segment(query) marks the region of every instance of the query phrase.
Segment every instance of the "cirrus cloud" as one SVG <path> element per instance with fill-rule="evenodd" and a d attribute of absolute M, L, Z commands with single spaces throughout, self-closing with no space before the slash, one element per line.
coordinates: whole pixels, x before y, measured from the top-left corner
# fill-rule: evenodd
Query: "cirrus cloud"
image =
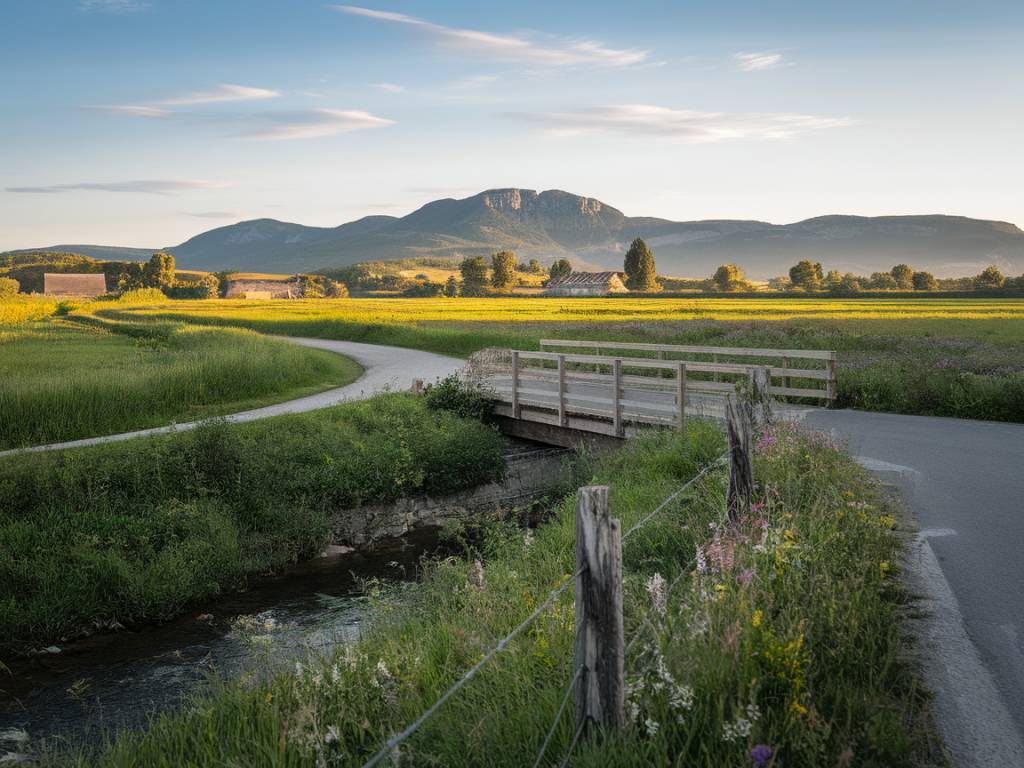
<path fill-rule="evenodd" d="M 740 52 L 733 55 L 738 69 L 742 71 L 762 71 L 779 67 L 783 62 L 783 55 L 780 53 L 768 52 L 754 52 L 748 53 Z"/>
<path fill-rule="evenodd" d="M 74 191 L 97 191 L 117 193 L 139 193 L 165 195 L 188 191 L 219 189 L 230 185 L 226 183 L 198 180 L 145 179 L 141 180 L 66 183 L 53 185 L 8 187 L 6 191 L 14 193 L 53 194 Z"/>
<path fill-rule="evenodd" d="M 395 121 L 360 110 L 315 109 L 263 113 L 254 117 L 264 124 L 250 129 L 236 135 L 242 138 L 258 140 L 290 140 L 320 138 L 354 131 L 393 125 Z"/>
<path fill-rule="evenodd" d="M 539 45 L 520 37 L 496 34 L 477 30 L 450 27 L 400 13 L 346 5 L 334 5 L 334 9 L 343 13 L 414 27 L 431 36 L 443 44 L 469 54 L 506 61 L 555 66 L 575 65 L 628 66 L 646 61 L 648 55 L 646 51 L 630 49 L 613 49 L 594 41 L 584 40 L 574 40 L 564 41 L 558 46 Z"/>
<path fill-rule="evenodd" d="M 851 119 L 784 113 L 728 113 L 673 109 L 654 105 L 631 104 L 602 106 L 567 112 L 520 113 L 508 115 L 540 125 L 549 133 L 555 135 L 576 135 L 598 133 L 618 133 L 648 136 L 657 136 L 694 143 L 710 143 L 741 139 L 785 139 L 819 130 L 850 125 Z"/>
<path fill-rule="evenodd" d="M 152 118 L 160 118 L 172 115 L 173 111 L 169 108 L 174 107 L 261 100 L 280 97 L 281 93 L 273 90 L 232 84 L 222 84 L 210 90 L 193 92 L 180 96 L 131 104 L 99 105 L 85 105 L 86 109 L 118 115 Z"/>

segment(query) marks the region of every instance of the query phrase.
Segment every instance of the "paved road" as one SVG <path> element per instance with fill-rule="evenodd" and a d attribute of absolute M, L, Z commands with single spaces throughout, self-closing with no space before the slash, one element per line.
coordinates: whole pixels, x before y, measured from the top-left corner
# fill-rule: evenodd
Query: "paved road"
<path fill-rule="evenodd" d="M 805 425 L 834 433 L 865 466 L 881 473 L 901 489 L 921 528 L 909 564 L 916 587 L 927 595 L 931 616 L 924 631 L 923 648 L 931 685 L 937 694 L 937 713 L 950 747 L 961 766 L 1024 766 L 1024 546 L 1024 425 L 941 418 L 813 409 L 802 414 Z"/>
<path fill-rule="evenodd" d="M 402 348 L 332 340 L 290 337 L 285 340 L 305 346 L 340 353 L 354 360 L 364 368 L 364 374 L 353 383 L 316 394 L 256 409 L 235 413 L 224 418 L 231 422 L 246 422 L 277 415 L 312 411 L 347 401 L 363 399 L 382 392 L 408 389 L 415 377 L 430 383 L 453 372 L 465 365 L 463 360 L 432 353 Z M 200 422 L 185 423 L 98 437 L 32 447 L 27 449 L 0 451 L 0 457 L 17 453 L 21 450 L 46 451 L 119 441 L 149 435 L 195 428 Z"/>

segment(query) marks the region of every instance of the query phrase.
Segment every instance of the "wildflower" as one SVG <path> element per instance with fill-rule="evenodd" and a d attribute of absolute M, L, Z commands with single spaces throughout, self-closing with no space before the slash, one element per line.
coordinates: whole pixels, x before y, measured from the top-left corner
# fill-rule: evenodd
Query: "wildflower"
<path fill-rule="evenodd" d="M 751 512 L 756 514 L 762 511 L 766 506 L 765 502 L 761 501 L 755 503 L 751 505 Z"/>
<path fill-rule="evenodd" d="M 265 697 L 265 701 L 267 704 L 271 704 L 273 700 L 273 693 L 268 691 Z"/>
<path fill-rule="evenodd" d="M 534 539 L 533 535 L 532 530 L 527 530 L 524 536 L 524 547 L 529 548 L 533 543 Z"/>
<path fill-rule="evenodd" d="M 750 752 L 750 757 L 755 768 L 764 768 L 772 758 L 774 751 L 771 746 L 764 744 L 758 744 L 753 747 Z"/>
<path fill-rule="evenodd" d="M 646 588 L 651 598 L 654 611 L 661 615 L 665 614 L 667 606 L 667 594 L 666 581 L 657 571 L 647 582 Z"/>
<path fill-rule="evenodd" d="M 791 703 L 790 708 L 794 713 L 801 716 L 807 714 L 808 709 L 798 701 L 794 699 Z"/>
<path fill-rule="evenodd" d="M 774 436 L 767 432 L 765 432 L 758 441 L 755 447 L 755 451 L 758 453 L 764 453 L 770 448 L 778 443 L 778 440 Z"/>
<path fill-rule="evenodd" d="M 340 741 L 339 735 L 335 726 L 331 725 L 332 726 L 328 726 L 327 730 L 324 736 L 324 742 L 328 744 L 332 744 L 337 743 Z"/>
<path fill-rule="evenodd" d="M 752 627 L 757 628 L 761 626 L 763 617 L 762 611 L 759 609 L 754 612 L 751 622 Z"/>
<path fill-rule="evenodd" d="M 725 724 L 723 728 L 722 739 L 728 743 L 743 739 L 749 736 L 753 725 L 751 721 L 741 716 L 734 721 Z"/>
<path fill-rule="evenodd" d="M 889 572 L 891 567 L 889 561 L 881 561 L 879 564 L 879 569 L 881 578 L 885 578 Z"/>
<path fill-rule="evenodd" d="M 644 724 L 645 730 L 648 735 L 653 737 L 657 732 L 659 728 L 658 722 L 649 717 L 645 719 Z"/>
<path fill-rule="evenodd" d="M 751 569 L 743 569 L 736 577 L 736 582 L 745 586 L 750 584 L 753 578 L 755 572 Z"/>
<path fill-rule="evenodd" d="M 895 528 L 896 524 L 896 518 L 892 515 L 886 514 L 880 516 L 878 521 L 880 526 L 891 529 Z"/>

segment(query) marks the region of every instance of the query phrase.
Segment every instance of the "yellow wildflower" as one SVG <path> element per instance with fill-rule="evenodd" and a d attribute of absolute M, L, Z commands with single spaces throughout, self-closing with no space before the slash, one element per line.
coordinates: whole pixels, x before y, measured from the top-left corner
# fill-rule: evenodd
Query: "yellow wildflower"
<path fill-rule="evenodd" d="M 896 518 L 892 515 L 886 514 L 880 516 L 878 521 L 881 526 L 887 528 L 891 529 L 895 528 L 896 524 Z"/>
<path fill-rule="evenodd" d="M 272 703 L 273 699 L 273 693 L 271 692 L 267 692 L 265 699 L 266 703 L 268 704 Z"/>
<path fill-rule="evenodd" d="M 806 707 L 796 700 L 794 699 L 791 703 L 790 708 L 795 714 L 800 715 L 806 715 L 808 711 Z"/>
<path fill-rule="evenodd" d="M 879 564 L 880 577 L 885 578 L 889 572 L 891 567 L 889 561 L 881 561 Z"/>
<path fill-rule="evenodd" d="M 754 628 L 760 627 L 762 623 L 763 616 L 762 611 L 759 609 L 754 612 L 752 618 L 751 623 Z"/>

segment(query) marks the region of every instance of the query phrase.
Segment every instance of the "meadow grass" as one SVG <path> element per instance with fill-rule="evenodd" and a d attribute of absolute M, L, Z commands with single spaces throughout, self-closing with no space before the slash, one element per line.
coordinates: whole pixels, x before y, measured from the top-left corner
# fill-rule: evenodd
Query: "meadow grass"
<path fill-rule="evenodd" d="M 537 298 L 353 299 L 329 301 L 193 301 L 155 307 L 99 309 L 100 314 L 126 318 L 175 319 L 194 323 L 251 328 L 266 333 L 331 338 L 416 348 L 463 357 L 485 347 L 535 348 L 544 337 L 729 346 L 830 349 L 838 351 L 837 405 L 878 411 L 1024 422 L 1024 301 L 1017 299 L 965 299 L 701 298 L 697 299 L 611 298 L 577 299 Z"/>
<path fill-rule="evenodd" d="M 332 517 L 362 503 L 389 501 L 413 493 L 444 494 L 490 481 L 503 472 L 501 439 L 491 427 L 428 408 L 423 400 L 407 395 L 385 395 L 308 414 L 277 417 L 240 425 L 212 422 L 193 431 L 58 452 L 18 455 L 0 459 L 0 615 L 0 650 L 24 649 L 109 623 L 168 618 L 190 603 L 244 585 L 247 575 L 313 556 L 327 544 Z"/>
<path fill-rule="evenodd" d="M 181 324 L 163 324 L 156 333 L 150 325 L 133 335 L 131 325 L 88 326 L 56 318 L 0 327 L 0 449 L 76 439 L 209 417 L 302 396 L 352 382 L 363 372 L 357 363 L 334 353 L 303 348 L 242 329 L 219 329 Z"/>
<path fill-rule="evenodd" d="M 824 439 L 781 428 L 760 436 L 756 461 L 758 502 L 735 528 L 723 524 L 725 477 L 719 472 L 700 482 L 686 498 L 646 524 L 623 548 L 627 642 L 637 638 L 626 657 L 629 727 L 584 738 L 572 753 L 575 766 L 751 766 L 751 749 L 760 745 L 766 766 L 915 766 L 932 760 L 925 696 L 898 624 L 906 598 L 895 576 L 900 549 L 895 518 L 864 471 Z M 143 734 L 123 734 L 95 755 L 77 757 L 80 766 L 360 765 L 394 733 L 419 715 L 574 570 L 574 498 L 560 503 L 551 521 L 528 533 L 510 525 L 494 524 L 464 558 L 425 562 L 423 580 L 413 585 L 374 588 L 374 621 L 357 644 L 270 677 L 218 683 L 175 713 L 158 715 Z M 387 764 L 409 766 L 522 766 L 532 764 L 573 673 L 574 616 L 571 589 L 391 756 Z M 719 431 L 705 423 L 691 423 L 686 435 L 665 431 L 640 438 L 598 468 L 592 481 L 610 485 L 612 511 L 626 530 L 724 449 Z M 576 731 L 571 705 L 557 727 L 544 765 L 559 764 Z"/>

